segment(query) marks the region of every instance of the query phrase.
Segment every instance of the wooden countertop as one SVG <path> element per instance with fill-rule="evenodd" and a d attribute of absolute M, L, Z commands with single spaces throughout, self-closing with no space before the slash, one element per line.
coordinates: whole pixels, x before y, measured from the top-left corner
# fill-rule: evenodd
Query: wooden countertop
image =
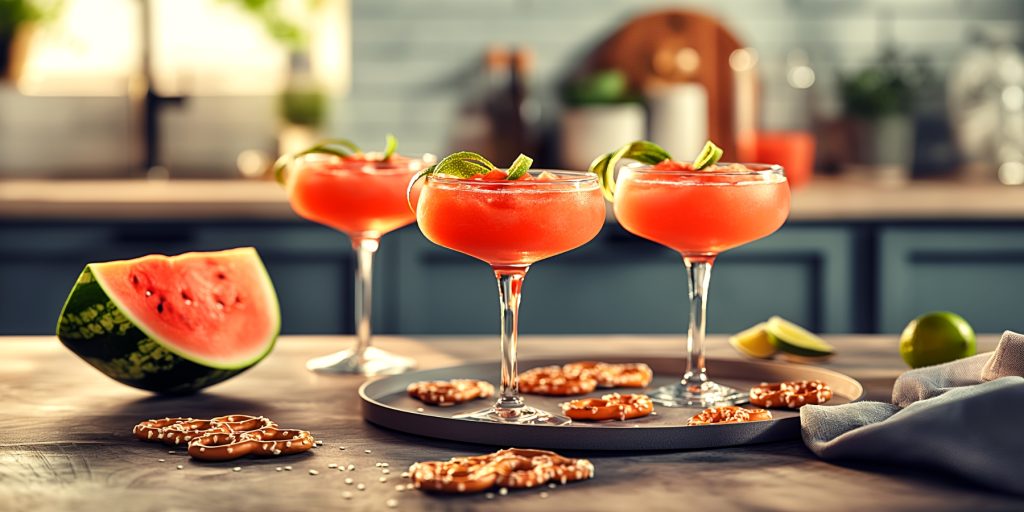
<path fill-rule="evenodd" d="M 55 180 L 0 180 L 0 218 L 27 219 L 297 219 L 287 203 L 284 192 L 275 182 L 245 180 L 183 180 L 161 181 L 124 180 L 67 181 Z M 864 221 L 981 220 L 1014 221 L 1024 220 L 1024 187 L 1005 186 L 993 183 L 968 183 L 937 181 L 915 182 L 907 186 L 887 187 L 870 182 L 821 178 L 794 192 L 790 220 L 811 222 L 846 221 Z"/>
<path fill-rule="evenodd" d="M 488 501 L 483 495 L 447 497 L 395 490 L 401 470 L 414 461 L 485 452 L 490 448 L 422 438 L 380 429 L 361 420 L 356 392 L 360 376 L 318 376 L 303 369 L 303 360 L 351 343 L 351 338 L 284 337 L 267 360 L 245 374 L 192 397 L 158 398 L 111 381 L 72 355 L 52 337 L 0 337 L 0 510 L 101 510 L 105 512 L 185 510 L 330 510 L 335 508 L 384 509 L 387 499 L 397 499 L 399 510 L 663 510 L 679 510 L 682 502 L 692 510 L 1021 510 L 1024 500 L 972 486 L 954 477 L 900 468 L 831 465 L 817 459 L 798 441 L 703 451 L 640 453 L 588 453 L 598 470 L 595 480 L 552 489 L 518 491 Z M 178 415 L 211 416 L 235 412 L 268 415 L 287 425 L 311 430 L 326 443 L 307 456 L 221 463 L 193 463 L 183 453 L 168 454 L 166 447 L 139 442 L 130 435 L 131 426 L 141 419 Z M 839 353 L 829 366 L 861 379 L 873 399 L 887 399 L 896 376 L 904 369 L 893 336 L 832 336 Z M 595 358 L 628 350 L 638 356 L 676 354 L 682 349 L 681 337 L 646 336 L 526 337 L 519 348 L 523 357 Z M 377 344 L 387 349 L 416 356 L 424 369 L 497 356 L 496 338 L 488 337 L 379 338 Z M 711 339 L 709 354 L 720 356 L 735 355 L 720 337 Z M 388 462 L 393 470 L 384 484 L 374 462 Z M 356 464 L 354 472 L 329 471 L 328 463 Z M 982 351 L 993 347 L 997 337 L 985 335 L 978 340 Z M 347 476 L 367 485 L 361 493 L 343 482 Z M 293 465 L 294 472 L 275 472 L 274 466 Z M 351 500 L 342 499 L 343 491 L 354 492 Z"/>

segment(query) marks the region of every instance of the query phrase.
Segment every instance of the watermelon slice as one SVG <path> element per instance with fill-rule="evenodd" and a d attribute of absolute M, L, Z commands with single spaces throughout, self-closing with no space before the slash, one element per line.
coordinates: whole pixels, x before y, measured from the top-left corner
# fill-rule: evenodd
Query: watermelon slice
<path fill-rule="evenodd" d="M 214 252 L 194 252 L 175 256 L 151 255 L 131 260 L 88 264 L 67 299 L 57 326 L 57 334 L 64 345 L 111 378 L 135 387 L 165 394 L 191 393 L 234 376 L 262 360 L 272 348 L 280 330 L 280 311 L 273 285 L 257 252 L 251 247 Z"/>

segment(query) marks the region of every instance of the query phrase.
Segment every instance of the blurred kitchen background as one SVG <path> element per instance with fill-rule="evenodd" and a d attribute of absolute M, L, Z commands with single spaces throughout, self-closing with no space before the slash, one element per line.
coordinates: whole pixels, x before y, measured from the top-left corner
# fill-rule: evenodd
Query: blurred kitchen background
<path fill-rule="evenodd" d="M 348 137 L 368 147 L 382 146 L 385 133 L 395 133 L 404 153 L 475 149 L 502 164 L 521 152 L 537 156 L 537 167 L 583 169 L 596 156 L 633 139 L 651 138 L 685 161 L 710 137 L 726 149 L 726 159 L 782 163 L 795 190 L 791 219 L 777 235 L 723 255 L 714 279 L 710 330 L 733 333 L 777 313 L 821 332 L 895 332 L 920 312 L 938 309 L 957 311 L 982 332 L 1024 327 L 1024 123 L 1024 2 L 1013 0 L 738 0 L 732 1 L 558 0 L 0 0 L 0 269 L 0 333 L 50 333 L 67 291 L 85 262 L 253 244 L 262 252 L 279 291 L 288 333 L 352 332 L 352 256 L 343 235 L 297 218 L 265 172 L 280 152 L 300 148 L 321 136 Z M 611 219 L 602 234 L 584 248 L 536 265 L 527 283 L 522 322 L 523 333 L 684 332 L 687 283 L 677 254 L 623 232 Z M 378 258 L 375 319 L 378 331 L 394 333 L 495 333 L 494 283 L 484 264 L 429 244 L 413 225 L 385 237 Z"/>

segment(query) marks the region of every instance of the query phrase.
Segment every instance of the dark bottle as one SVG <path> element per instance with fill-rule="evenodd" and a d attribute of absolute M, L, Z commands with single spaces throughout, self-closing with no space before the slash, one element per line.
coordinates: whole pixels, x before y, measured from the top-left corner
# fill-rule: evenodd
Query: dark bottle
<path fill-rule="evenodd" d="M 510 54 L 505 48 L 491 47 L 486 53 L 479 73 L 473 81 L 457 120 L 453 127 L 451 149 L 473 151 L 481 154 L 490 159 L 496 159 L 498 140 L 496 120 L 494 115 L 496 99 L 502 96 L 508 86 L 510 69 Z"/>
<path fill-rule="evenodd" d="M 494 91 L 488 104 L 494 139 L 494 160 L 497 165 L 502 166 L 508 165 L 521 153 L 536 156 L 537 145 L 536 136 L 536 129 L 540 119 L 540 110 L 536 99 L 530 94 L 529 79 L 533 63 L 533 55 L 529 50 L 518 48 L 512 51 L 508 60 L 508 71 L 505 85 Z"/>

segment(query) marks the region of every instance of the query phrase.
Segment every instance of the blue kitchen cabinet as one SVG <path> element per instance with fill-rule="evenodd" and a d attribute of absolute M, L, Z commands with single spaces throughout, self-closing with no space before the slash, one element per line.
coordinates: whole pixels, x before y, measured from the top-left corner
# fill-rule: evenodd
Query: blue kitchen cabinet
<path fill-rule="evenodd" d="M 284 332 L 292 334 L 346 332 L 352 331 L 352 256 L 346 237 L 326 228 L 297 222 L 242 223 L 89 221 L 80 223 L 8 223 L 0 227 L 0 288 L 9 291 L 0 302 L 0 334 L 52 334 L 66 296 L 85 264 L 90 262 L 130 258 L 152 253 L 175 254 L 188 251 L 216 250 L 241 246 L 256 246 L 264 260 L 280 297 Z"/>
<path fill-rule="evenodd" d="M 885 227 L 880 230 L 878 248 L 877 299 L 876 303 L 879 332 L 899 333 L 912 318 L 929 311 L 946 310 L 961 314 L 979 332 L 1024 331 L 1024 226 L 1017 224 L 990 224 L 986 225 L 916 225 Z"/>
<path fill-rule="evenodd" d="M 687 283 L 684 268 L 679 254 L 629 234 L 612 223 L 593 241 L 579 249 L 535 264 L 526 278 L 520 324 L 522 333 L 684 333 L 688 319 Z M 831 226 L 787 226 L 772 236 L 722 255 L 711 276 L 709 327 L 712 332 L 735 332 L 777 313 L 816 330 L 845 333 L 855 330 L 853 230 Z M 476 259 L 430 244 L 415 230 L 407 229 L 394 234 L 386 244 L 397 248 L 396 290 L 388 290 L 386 331 L 402 333 L 497 333 L 499 326 L 496 282 L 489 267 Z"/>

